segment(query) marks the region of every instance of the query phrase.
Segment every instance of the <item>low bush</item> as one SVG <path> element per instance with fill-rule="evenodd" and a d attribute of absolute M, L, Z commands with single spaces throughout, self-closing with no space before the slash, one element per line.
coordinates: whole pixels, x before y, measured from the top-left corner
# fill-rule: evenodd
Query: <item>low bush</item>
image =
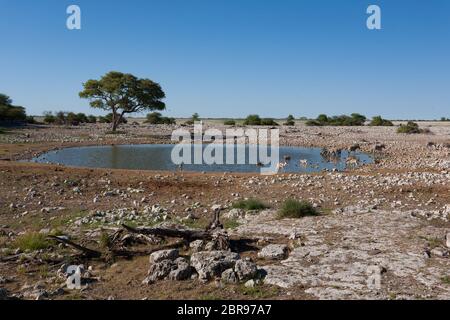
<path fill-rule="evenodd" d="M 145 123 L 152 124 L 176 124 L 176 122 L 174 118 L 164 117 L 162 117 L 162 114 L 158 112 L 155 112 L 147 114 Z"/>
<path fill-rule="evenodd" d="M 236 121 L 234 120 L 225 120 L 224 123 L 224 125 L 232 126 L 236 125 Z"/>
<path fill-rule="evenodd" d="M 426 129 L 420 129 L 418 124 L 414 122 L 410 121 L 405 125 L 401 124 L 397 130 L 398 133 L 410 134 L 414 134 L 427 133 L 430 131 Z"/>
<path fill-rule="evenodd" d="M 252 210 L 262 210 L 268 208 L 268 206 L 264 203 L 261 201 L 257 199 L 248 199 L 246 200 L 241 200 L 233 204 L 233 208 L 241 209 L 249 211 Z"/>
<path fill-rule="evenodd" d="M 391 121 L 384 119 L 380 116 L 377 116 L 373 117 L 371 122 L 370 122 L 369 126 L 393 126 L 393 123 Z"/>
<path fill-rule="evenodd" d="M 366 117 L 358 113 L 354 113 L 349 116 L 344 115 L 329 117 L 324 114 L 319 115 L 315 120 L 310 120 L 306 122 L 306 125 L 311 126 L 364 126 L 366 119 Z"/>
<path fill-rule="evenodd" d="M 317 211 L 309 202 L 305 201 L 299 201 L 292 199 L 287 199 L 283 204 L 278 213 L 280 218 L 299 218 L 307 216 L 314 216 L 319 215 Z"/>
<path fill-rule="evenodd" d="M 34 251 L 48 248 L 50 244 L 48 242 L 45 234 L 43 234 L 35 232 L 31 232 L 20 236 L 16 239 L 14 243 L 14 247 L 18 248 L 23 251 Z"/>

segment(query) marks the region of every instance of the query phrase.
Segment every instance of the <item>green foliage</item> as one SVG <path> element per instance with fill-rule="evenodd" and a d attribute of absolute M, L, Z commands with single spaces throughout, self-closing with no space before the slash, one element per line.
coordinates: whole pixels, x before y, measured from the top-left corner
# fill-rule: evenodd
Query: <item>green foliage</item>
<path fill-rule="evenodd" d="M 244 125 L 261 125 L 261 117 L 260 119 L 259 115 L 254 114 L 247 116 L 247 117 L 244 122 Z"/>
<path fill-rule="evenodd" d="M 110 113 L 105 116 L 100 116 L 98 122 L 101 123 L 106 123 L 111 124 L 113 121 L 113 115 L 114 114 Z M 128 122 L 126 118 L 122 117 L 120 121 L 120 124 L 126 124 Z M 114 131 L 116 130 L 111 130 Z"/>
<path fill-rule="evenodd" d="M 370 122 L 369 126 L 393 126 L 393 123 L 391 121 L 384 119 L 380 116 L 377 116 L 373 117 L 371 122 Z"/>
<path fill-rule="evenodd" d="M 191 119 L 188 120 L 184 123 L 187 125 L 192 125 L 196 122 L 199 122 L 200 121 L 200 117 L 198 113 L 194 113 L 191 118 Z"/>
<path fill-rule="evenodd" d="M 53 112 L 44 112 L 44 123 L 48 124 L 52 124 L 56 122 L 56 118 L 55 117 L 52 113 Z"/>
<path fill-rule="evenodd" d="M 84 90 L 79 93 L 80 98 L 89 99 L 91 107 L 111 111 L 113 115 L 111 120 L 112 126 L 112 130 L 115 131 L 120 123 L 125 114 L 137 113 L 145 111 L 162 110 L 166 108 L 165 103 L 161 100 L 165 98 L 165 94 L 160 85 L 148 79 L 140 79 L 132 75 L 114 71 L 106 74 L 98 80 L 89 80 L 83 84 Z"/>
<path fill-rule="evenodd" d="M 31 232 L 20 236 L 16 239 L 14 243 L 14 247 L 18 248 L 23 251 L 34 251 L 48 248 L 49 247 L 49 243 L 46 238 L 46 235 L 35 232 Z"/>
<path fill-rule="evenodd" d="M 236 219 L 227 219 L 223 222 L 225 230 L 226 229 L 228 229 L 232 230 L 237 228 L 241 225 L 240 224 Z"/>
<path fill-rule="evenodd" d="M 236 121 L 234 120 L 229 119 L 231 120 L 226 120 L 224 121 L 224 125 L 232 126 L 236 125 Z"/>
<path fill-rule="evenodd" d="M 158 112 L 155 112 L 147 114 L 145 123 L 152 124 L 166 124 L 170 125 L 172 124 L 176 124 L 176 122 L 174 118 L 164 117 L 162 117 L 162 114 Z"/>
<path fill-rule="evenodd" d="M 405 125 L 401 124 L 399 128 L 397 130 L 398 133 L 412 134 L 427 133 L 428 131 L 429 130 L 421 129 L 420 129 L 418 124 L 414 122 L 410 121 Z"/>
<path fill-rule="evenodd" d="M 233 204 L 233 208 L 241 209 L 249 211 L 252 210 L 262 210 L 268 208 L 268 206 L 264 203 L 261 201 L 257 199 L 248 199 L 246 200 L 241 200 Z"/>
<path fill-rule="evenodd" d="M 74 112 L 68 112 L 58 111 L 54 116 L 52 112 L 44 112 L 44 122 L 48 124 L 67 125 L 76 126 L 82 123 L 96 123 L 97 119 L 96 117 L 91 115 L 87 116 L 83 113 L 79 113 L 75 114 Z"/>
<path fill-rule="evenodd" d="M 311 126 L 363 126 L 366 120 L 366 117 L 358 113 L 354 113 L 349 116 L 344 115 L 329 117 L 324 114 L 319 115 L 316 120 L 310 120 L 306 122 L 306 125 Z"/>
<path fill-rule="evenodd" d="M 25 121 L 27 117 L 26 115 L 25 108 L 18 106 L 13 106 L 10 97 L 4 94 L 0 94 L 0 121 Z"/>
<path fill-rule="evenodd" d="M 293 115 L 289 115 L 287 118 L 285 123 L 283 124 L 286 126 L 294 126 L 295 124 L 295 119 Z"/>
<path fill-rule="evenodd" d="M 261 125 L 268 126 L 278 126 L 278 123 L 275 122 L 274 119 L 270 118 L 263 118 L 265 119 L 261 119 Z"/>
<path fill-rule="evenodd" d="M 287 199 L 283 204 L 278 213 L 280 218 L 299 218 L 307 216 L 314 216 L 319 215 L 317 211 L 309 202 L 305 201 L 299 201 L 292 199 Z"/>
<path fill-rule="evenodd" d="M 97 117 L 93 116 L 94 115 L 90 115 L 87 117 L 87 122 L 89 123 L 93 123 L 94 125 L 97 121 Z"/>
<path fill-rule="evenodd" d="M 247 117 L 244 122 L 244 125 L 257 126 L 263 125 L 266 126 L 277 126 L 278 124 L 271 118 L 264 118 L 262 119 L 258 116 L 260 115 L 253 114 L 248 116 Z"/>
<path fill-rule="evenodd" d="M 28 124 L 36 124 L 37 122 L 34 118 L 33 116 L 27 116 L 25 120 Z"/>

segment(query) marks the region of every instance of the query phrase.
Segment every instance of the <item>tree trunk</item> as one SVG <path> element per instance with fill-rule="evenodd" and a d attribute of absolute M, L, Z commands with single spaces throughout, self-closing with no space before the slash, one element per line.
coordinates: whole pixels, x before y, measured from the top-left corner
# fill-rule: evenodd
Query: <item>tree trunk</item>
<path fill-rule="evenodd" d="M 117 115 L 115 110 L 113 110 L 112 117 L 112 132 L 116 132 L 117 127 L 117 123 L 116 118 L 117 120 Z"/>

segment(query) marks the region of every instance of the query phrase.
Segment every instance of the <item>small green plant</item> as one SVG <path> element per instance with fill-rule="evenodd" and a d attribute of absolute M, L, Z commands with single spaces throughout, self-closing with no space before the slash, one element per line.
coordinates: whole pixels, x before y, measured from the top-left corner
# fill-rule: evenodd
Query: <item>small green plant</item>
<path fill-rule="evenodd" d="M 232 230 L 237 228 L 241 225 L 240 224 L 236 219 L 228 219 L 226 220 L 225 220 L 223 224 L 224 224 L 225 229 L 229 229 Z"/>
<path fill-rule="evenodd" d="M 242 295 L 248 296 L 254 299 L 267 299 L 276 296 L 278 293 L 278 289 L 274 287 L 267 287 L 259 285 L 257 285 L 253 287 L 246 287 L 242 284 L 239 288 Z"/>
<path fill-rule="evenodd" d="M 280 218 L 299 218 L 307 216 L 314 216 L 319 215 L 317 211 L 309 202 L 305 201 L 300 201 L 292 199 L 287 199 L 283 204 L 278 213 Z"/>
<path fill-rule="evenodd" d="M 268 206 L 264 203 L 261 201 L 257 199 L 248 199 L 246 200 L 241 200 L 233 204 L 233 208 L 242 209 L 247 211 L 254 210 L 262 210 L 268 208 Z"/>
<path fill-rule="evenodd" d="M 293 115 L 289 115 L 286 120 L 286 122 L 282 125 L 289 126 L 295 126 L 295 119 Z"/>
<path fill-rule="evenodd" d="M 442 283 L 450 285 L 450 276 L 447 275 L 447 276 L 442 277 L 441 279 Z"/>
<path fill-rule="evenodd" d="M 234 120 L 225 120 L 224 122 L 224 126 L 225 125 L 233 126 L 236 125 L 236 121 Z"/>
<path fill-rule="evenodd" d="M 393 126 L 393 123 L 391 121 L 384 119 L 380 116 L 377 116 L 373 117 L 371 122 L 370 122 L 369 126 Z"/>
<path fill-rule="evenodd" d="M 102 232 L 100 236 L 99 243 L 102 248 L 109 248 L 111 245 L 111 239 L 107 232 Z"/>
<path fill-rule="evenodd" d="M 414 122 L 410 121 L 405 125 L 401 124 L 399 128 L 397 130 L 398 133 L 411 134 L 429 133 L 429 130 L 427 129 L 420 129 L 418 124 Z"/>
<path fill-rule="evenodd" d="M 45 234 L 43 234 L 35 232 L 31 232 L 20 236 L 16 239 L 14 243 L 14 247 L 18 248 L 23 251 L 34 251 L 48 248 L 50 244 L 48 242 Z"/>

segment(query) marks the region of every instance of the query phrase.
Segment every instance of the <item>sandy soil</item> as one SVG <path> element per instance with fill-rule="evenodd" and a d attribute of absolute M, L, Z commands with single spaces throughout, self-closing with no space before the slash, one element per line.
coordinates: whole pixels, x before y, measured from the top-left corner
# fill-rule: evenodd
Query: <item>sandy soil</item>
<path fill-rule="evenodd" d="M 51 149 L 83 145 L 144 143 L 169 143 L 173 126 L 126 125 L 122 128 L 127 134 L 110 135 L 106 126 L 55 127 L 39 126 L 9 130 L 0 137 L 0 287 L 8 290 L 8 295 L 28 299 L 42 298 L 61 299 L 220 299 L 238 298 L 261 299 L 358 299 L 431 298 L 448 299 L 450 295 L 450 262 L 444 236 L 450 231 L 450 124 L 427 122 L 420 125 L 430 129 L 432 134 L 398 135 L 395 128 L 379 127 L 330 127 L 312 128 L 301 125 L 280 128 L 281 145 L 336 148 L 347 148 L 358 143 L 363 151 L 373 152 L 376 145 L 385 144 L 385 150 L 376 153 L 376 163 L 342 173 L 282 174 L 267 177 L 251 174 L 212 174 L 70 168 L 60 166 L 19 162 Z M 68 291 L 58 271 L 63 263 L 72 263 L 74 250 L 54 243 L 50 248 L 34 251 L 21 251 L 16 248 L 19 237 L 32 232 L 63 234 L 91 248 L 101 248 L 101 234 L 116 229 L 121 222 L 150 226 L 163 221 L 184 224 L 190 227 L 204 227 L 211 214 L 211 207 L 219 203 L 227 213 L 233 202 L 245 198 L 259 198 L 272 208 L 258 214 L 248 213 L 239 220 L 228 221 L 229 232 L 236 236 L 250 235 L 261 240 L 252 249 L 241 253 L 251 257 L 269 272 L 265 284 L 252 289 L 239 285 L 226 285 L 216 282 L 202 284 L 195 280 L 179 282 L 164 281 L 146 287 L 141 283 L 149 267 L 148 256 L 107 261 L 84 260 L 79 262 L 91 267 L 93 282 L 80 291 Z M 287 198 L 310 200 L 320 211 L 322 215 L 293 221 L 276 219 L 276 211 Z M 273 263 L 258 259 L 255 253 L 267 243 L 287 243 L 292 250 L 288 260 Z M 375 264 L 383 269 L 382 289 L 366 289 L 367 269 Z M 106 219 L 98 219 L 99 211 Z"/>

